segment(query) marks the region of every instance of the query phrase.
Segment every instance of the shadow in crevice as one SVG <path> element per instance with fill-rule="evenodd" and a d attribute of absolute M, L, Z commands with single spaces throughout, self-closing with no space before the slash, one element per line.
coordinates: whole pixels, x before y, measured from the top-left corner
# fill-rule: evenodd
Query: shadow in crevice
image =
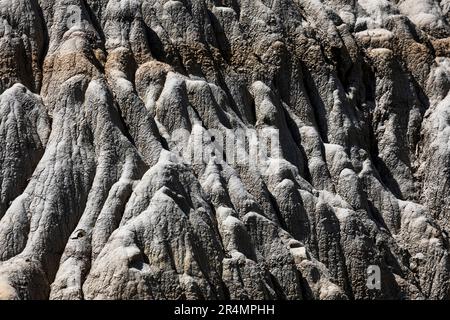
<path fill-rule="evenodd" d="M 90 4 L 86 1 L 88 0 L 83 0 L 82 2 L 87 14 L 87 18 L 98 34 L 103 44 L 105 43 L 106 39 L 103 29 L 100 22 L 97 17 L 93 10 L 97 9 L 95 8 L 91 8 Z"/>
<path fill-rule="evenodd" d="M 207 13 L 210 20 L 217 43 L 218 48 L 224 60 L 229 64 L 230 64 L 232 55 L 231 50 L 231 45 L 227 36 L 224 30 L 216 16 L 209 10 L 207 10 Z"/>
<path fill-rule="evenodd" d="M 167 63 L 167 54 L 164 48 L 164 45 L 159 37 L 156 32 L 151 29 L 146 23 L 143 23 L 145 34 L 149 45 L 150 51 L 153 57 L 158 61 Z"/>
<path fill-rule="evenodd" d="M 284 107 L 283 109 L 288 129 L 291 135 L 291 136 L 298 148 L 303 161 L 300 161 L 301 165 L 300 172 L 302 173 L 302 177 L 309 183 L 312 185 L 312 177 L 309 169 L 308 160 L 305 150 L 302 144 L 302 139 L 297 125 L 290 115 L 288 111 Z"/>
<path fill-rule="evenodd" d="M 327 113 L 327 109 L 323 100 L 320 95 L 319 90 L 317 86 L 311 73 L 303 62 L 301 62 L 301 66 L 303 73 L 303 82 L 305 87 L 305 91 L 308 97 L 312 107 L 314 113 L 314 117 L 316 121 L 317 129 L 320 135 L 323 142 L 328 144 L 328 132 Z"/>
<path fill-rule="evenodd" d="M 32 1 L 31 3 L 35 10 L 38 16 L 39 20 L 39 28 L 42 28 L 43 37 L 42 50 L 39 54 L 40 54 L 38 58 L 38 64 L 40 69 L 41 75 L 41 79 L 39 79 L 35 85 L 36 92 L 34 92 L 39 94 L 42 86 L 43 69 L 45 58 L 48 52 L 49 46 L 49 34 L 42 9 L 38 3 Z"/>

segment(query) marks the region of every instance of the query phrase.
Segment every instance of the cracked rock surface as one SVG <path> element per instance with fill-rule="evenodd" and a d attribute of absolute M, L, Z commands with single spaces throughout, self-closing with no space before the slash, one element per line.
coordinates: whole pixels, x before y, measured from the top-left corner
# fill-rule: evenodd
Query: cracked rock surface
<path fill-rule="evenodd" d="M 450 299 L 450 0 L 0 0 L 0 299 Z M 279 135 L 278 153 L 268 153 L 257 163 L 242 161 L 251 143 L 217 146 L 231 130 L 256 132 L 256 145 L 265 146 L 267 142 L 259 133 L 271 130 Z M 204 161 L 188 161 L 185 155 L 198 149 L 195 133 L 208 138 L 199 142 L 208 156 Z M 374 289 L 367 285 L 369 268 L 375 266 L 379 267 L 382 287 Z"/>

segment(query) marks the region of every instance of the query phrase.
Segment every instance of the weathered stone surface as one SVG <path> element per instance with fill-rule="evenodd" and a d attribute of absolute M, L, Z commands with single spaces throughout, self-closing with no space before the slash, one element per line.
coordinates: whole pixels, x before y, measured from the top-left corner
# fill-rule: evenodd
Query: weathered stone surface
<path fill-rule="evenodd" d="M 232 0 L 51 0 L 0 0 L 0 299 L 450 299 L 450 279 L 450 1 L 439 0 Z M 381 272 L 381 289 L 367 287 L 368 268 L 377 265 Z M 242 143 L 228 140 L 230 132 L 255 134 Z M 270 140 L 262 134 L 276 131 L 280 148 L 269 151 Z M 248 157 L 256 144 L 257 162 Z"/>

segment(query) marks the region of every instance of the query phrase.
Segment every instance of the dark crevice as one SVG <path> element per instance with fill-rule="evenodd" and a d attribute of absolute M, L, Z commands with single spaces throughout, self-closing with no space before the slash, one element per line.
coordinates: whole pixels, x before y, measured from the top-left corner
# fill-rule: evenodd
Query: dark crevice
<path fill-rule="evenodd" d="M 43 67 L 45 59 L 49 49 L 49 34 L 44 16 L 42 9 L 39 4 L 38 1 L 32 1 L 31 3 L 34 8 L 36 13 L 38 14 L 38 18 L 40 23 L 40 27 L 42 28 L 43 36 L 42 50 L 39 54 L 38 61 L 41 75 L 41 79 L 39 79 L 40 84 L 39 82 L 37 89 L 36 87 L 36 93 L 39 93 L 42 87 L 43 75 Z"/>
<path fill-rule="evenodd" d="M 115 109 L 117 110 L 121 126 L 120 124 L 119 128 L 124 136 L 131 142 L 134 147 L 136 147 L 136 143 L 134 139 L 130 133 L 130 129 L 124 117 L 121 109 L 117 103 L 115 101 Z"/>
<path fill-rule="evenodd" d="M 323 142 L 328 144 L 328 125 L 326 120 L 327 116 L 326 108 L 324 102 L 320 96 L 320 95 L 313 79 L 310 72 L 305 65 L 302 65 L 303 75 L 303 82 L 305 86 L 306 93 L 308 97 L 312 107 L 316 121 L 317 129 L 320 135 Z"/>
<path fill-rule="evenodd" d="M 167 54 L 165 50 L 164 45 L 158 35 L 145 23 L 143 23 L 145 35 L 148 42 L 151 53 L 153 57 L 157 60 L 161 62 L 167 63 Z"/>
<path fill-rule="evenodd" d="M 97 17 L 92 10 L 90 6 L 87 2 L 87 0 L 82 0 L 82 3 L 83 5 L 86 10 L 89 21 L 96 31 L 100 37 L 101 40 L 103 44 L 106 42 L 106 38 L 100 23 L 97 18 Z"/>

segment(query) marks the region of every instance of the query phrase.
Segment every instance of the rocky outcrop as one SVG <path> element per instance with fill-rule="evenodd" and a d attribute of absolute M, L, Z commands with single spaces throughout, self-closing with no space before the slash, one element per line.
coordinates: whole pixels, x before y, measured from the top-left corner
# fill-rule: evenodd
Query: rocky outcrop
<path fill-rule="evenodd" d="M 450 299 L 450 143 L 450 1 L 442 0 L 179 0 L 50 0 L 0 0 L 0 298 L 8 299 Z M 368 287 L 368 270 L 374 266 L 380 269 L 381 288 Z"/>

